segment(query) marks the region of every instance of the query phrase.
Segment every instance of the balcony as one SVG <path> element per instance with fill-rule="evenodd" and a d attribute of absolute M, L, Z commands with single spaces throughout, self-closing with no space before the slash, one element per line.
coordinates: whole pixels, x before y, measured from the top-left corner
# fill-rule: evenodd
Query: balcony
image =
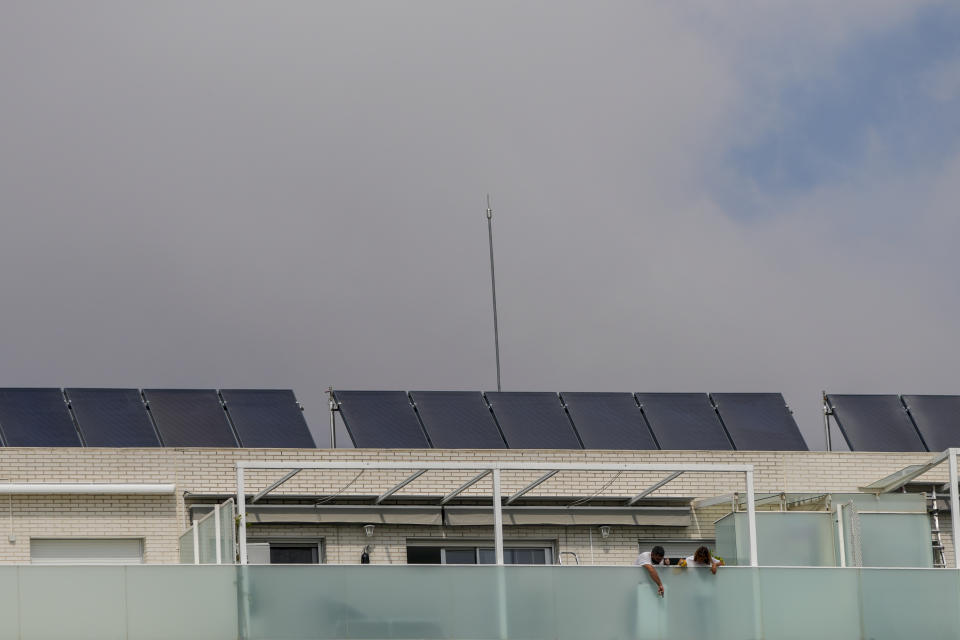
<path fill-rule="evenodd" d="M 143 566 L 0 566 L 0 637 L 28 640 L 56 638 L 83 639 L 305 639 L 363 638 L 550 639 L 590 640 L 603 639 L 849 639 L 956 638 L 960 632 L 960 571 L 951 569 L 780 568 L 723 567 L 715 577 L 708 570 L 668 568 L 661 572 L 667 595 L 659 599 L 645 571 L 634 567 L 412 566 L 238 566 L 149 565 Z"/>

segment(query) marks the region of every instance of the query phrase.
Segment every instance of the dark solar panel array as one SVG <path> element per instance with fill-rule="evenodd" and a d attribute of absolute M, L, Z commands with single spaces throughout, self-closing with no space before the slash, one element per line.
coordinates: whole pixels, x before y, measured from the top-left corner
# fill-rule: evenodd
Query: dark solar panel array
<path fill-rule="evenodd" d="M 85 445 L 89 447 L 158 447 L 160 443 L 149 414 L 145 407 L 138 389 L 68 388 L 65 392 Z"/>
<path fill-rule="evenodd" d="M 527 392 L 369 391 L 335 391 L 334 396 L 342 421 L 356 447 L 397 448 L 465 448 L 610 449 L 807 450 L 806 444 L 780 393 L 637 393 Z M 291 390 L 220 390 L 157 389 L 140 392 L 136 389 L 4 388 L 0 390 L 0 442 L 7 446 L 42 447 L 77 446 L 106 447 L 240 447 L 314 448 L 315 444 Z M 938 451 L 960 445 L 960 396 L 827 394 L 826 401 L 850 449 L 857 451 Z"/>
<path fill-rule="evenodd" d="M 436 448 L 505 449 L 505 443 L 491 412 L 482 394 L 477 391 L 412 391 L 410 395 L 432 444 Z"/>
<path fill-rule="evenodd" d="M 82 446 L 81 442 L 60 389 L 56 388 L 2 388 L 0 392 L 0 431 L 5 445 L 13 447 L 67 447 Z"/>
<path fill-rule="evenodd" d="M 238 444 L 216 391 L 196 389 L 150 389 L 143 392 L 164 445 L 168 447 L 237 447 Z"/>
<path fill-rule="evenodd" d="M 960 447 L 960 396 L 948 395 L 903 395 L 902 400 L 908 409 L 918 430 L 930 451 L 942 451 L 948 448 Z"/>
<path fill-rule="evenodd" d="M 790 411 L 781 393 L 712 393 L 711 398 L 736 449 L 741 450 L 759 450 L 804 451 L 809 450 Z"/>
<path fill-rule="evenodd" d="M 854 451 L 927 451 L 898 395 L 864 395 L 828 394 L 827 399 L 837 423 L 850 449 Z"/>
<path fill-rule="evenodd" d="M 425 448 L 430 446 L 426 438 L 408 397 L 405 391 L 342 391 L 338 390 L 333 392 L 341 417 L 354 445 L 359 448 Z"/>
<path fill-rule="evenodd" d="M 662 449 L 713 450 L 731 450 L 732 446 L 714 409 L 706 393 L 638 393 L 636 396 L 653 433 Z"/>
<path fill-rule="evenodd" d="M 296 398 L 292 390 L 281 390 L 221 389 L 220 394 L 242 447 L 283 448 L 314 448 L 315 444 Z"/>
<path fill-rule="evenodd" d="M 650 450 L 659 448 L 633 395 L 629 393 L 579 392 L 562 392 L 561 396 L 585 449 Z"/>
<path fill-rule="evenodd" d="M 486 396 L 509 448 L 552 449 L 581 449 L 582 446 L 555 392 L 487 392 Z"/>

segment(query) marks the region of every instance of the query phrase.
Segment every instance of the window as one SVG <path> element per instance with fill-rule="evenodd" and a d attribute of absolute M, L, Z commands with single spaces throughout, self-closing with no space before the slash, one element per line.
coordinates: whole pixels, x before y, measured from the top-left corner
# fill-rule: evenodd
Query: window
<path fill-rule="evenodd" d="M 320 564 L 322 560 L 322 541 L 310 540 L 269 540 L 248 543 L 247 547 L 249 564 Z"/>
<path fill-rule="evenodd" d="M 478 564 L 476 547 L 450 547 L 448 548 L 442 548 L 443 560 L 443 564 Z"/>
<path fill-rule="evenodd" d="M 40 539 L 32 538 L 30 542 L 31 563 L 36 564 L 143 564 L 143 540 L 139 538 L 101 539 Z"/>
<path fill-rule="evenodd" d="M 442 551 L 441 547 L 418 546 L 407 546 L 407 564 L 442 564 Z"/>
<path fill-rule="evenodd" d="M 504 547 L 504 564 L 537 565 L 552 564 L 552 548 L 508 548 Z M 495 550 L 492 548 L 480 548 L 479 555 L 480 564 L 495 564 Z"/>
<path fill-rule="evenodd" d="M 495 564 L 495 551 L 493 547 L 483 546 L 436 546 L 425 543 L 408 543 L 407 550 L 407 564 L 446 564 L 450 565 L 477 564 Z M 540 565 L 553 564 L 553 545 L 539 544 L 535 546 L 504 546 L 504 564 L 519 564 Z"/>

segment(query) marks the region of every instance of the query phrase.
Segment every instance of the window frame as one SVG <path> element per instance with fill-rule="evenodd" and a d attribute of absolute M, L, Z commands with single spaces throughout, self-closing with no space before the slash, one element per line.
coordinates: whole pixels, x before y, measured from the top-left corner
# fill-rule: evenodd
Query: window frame
<path fill-rule="evenodd" d="M 266 536 L 264 537 L 253 537 L 249 539 L 249 544 L 268 544 L 270 549 L 275 545 L 279 547 L 287 547 L 316 548 L 318 561 L 316 564 L 321 565 L 327 564 L 326 549 L 325 538 L 303 537 L 289 538 L 273 536 Z M 307 565 L 293 565 L 296 566 L 309 566 Z M 310 567 L 314 564 L 310 562 Z M 270 565 L 274 565 L 271 561 Z"/>
<path fill-rule="evenodd" d="M 438 547 L 440 551 L 440 565 L 448 565 L 447 558 L 447 549 L 463 549 L 472 548 L 474 556 L 474 563 L 454 563 L 449 566 L 492 566 L 492 563 L 480 563 L 480 556 L 481 550 L 495 548 L 493 540 L 472 538 L 466 539 L 436 538 L 411 538 L 406 540 L 405 549 L 412 547 Z M 530 549 L 543 550 L 545 555 L 545 564 L 515 566 L 550 566 L 557 563 L 557 544 L 555 540 L 537 539 L 529 540 L 504 540 L 504 552 L 508 549 Z"/>

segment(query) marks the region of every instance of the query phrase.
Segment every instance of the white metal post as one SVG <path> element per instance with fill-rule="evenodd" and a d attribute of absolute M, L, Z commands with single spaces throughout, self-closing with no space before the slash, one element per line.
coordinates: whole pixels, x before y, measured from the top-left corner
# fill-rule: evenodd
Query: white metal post
<path fill-rule="evenodd" d="M 750 564 L 753 568 L 758 566 L 758 549 L 756 523 L 756 518 L 753 469 L 752 468 L 745 471 L 746 479 L 747 507 L 749 536 L 750 556 Z"/>
<path fill-rule="evenodd" d="M 492 489 L 493 493 L 492 498 L 494 513 L 495 543 L 495 561 L 497 565 L 504 565 L 502 508 L 501 499 L 501 472 L 499 468 L 495 468 L 493 471 Z"/>
<path fill-rule="evenodd" d="M 198 531 L 197 520 L 193 520 L 192 531 L 193 548 L 194 564 L 200 564 L 200 559 L 199 538 Z"/>
<path fill-rule="evenodd" d="M 239 562 L 242 566 L 247 564 L 247 549 L 246 526 L 245 492 L 244 483 L 244 467 L 238 464 L 236 477 L 237 487 L 238 527 L 239 557 Z"/>
<path fill-rule="evenodd" d="M 843 504 L 839 502 L 836 506 L 837 528 L 838 543 L 839 567 L 846 567 L 845 548 L 843 521 Z"/>
<path fill-rule="evenodd" d="M 957 455 L 958 449 L 951 448 L 948 455 L 949 463 L 950 497 L 951 510 L 950 514 L 951 520 L 951 531 L 953 540 L 954 554 L 954 568 L 960 568 L 960 537 L 958 537 L 958 520 L 960 520 L 960 498 L 958 498 L 958 468 Z"/>
<path fill-rule="evenodd" d="M 218 565 L 222 564 L 222 550 L 220 505 L 217 504 L 214 509 L 215 536 L 216 552 L 215 551 L 216 558 L 216 564 Z"/>

